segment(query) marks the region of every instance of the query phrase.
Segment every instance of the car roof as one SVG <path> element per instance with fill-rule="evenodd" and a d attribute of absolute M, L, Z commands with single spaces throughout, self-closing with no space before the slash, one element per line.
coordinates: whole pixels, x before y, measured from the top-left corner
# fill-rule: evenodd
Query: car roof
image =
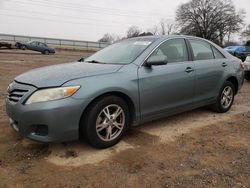
<path fill-rule="evenodd" d="M 185 38 L 194 38 L 201 39 L 201 38 L 193 36 L 185 35 L 153 35 L 151 36 L 142 36 L 131 38 L 129 39 L 137 39 L 139 38 L 144 39 L 142 38 L 149 39 L 160 39 L 175 38 L 180 38 L 178 37 Z"/>
<path fill-rule="evenodd" d="M 152 36 L 142 36 L 130 38 L 122 40 L 120 41 L 133 40 L 153 40 L 151 41 L 159 40 L 163 41 L 169 39 L 180 38 L 195 39 L 204 40 L 210 42 L 209 40 L 202 38 L 193 36 L 185 35 L 154 35 Z"/>

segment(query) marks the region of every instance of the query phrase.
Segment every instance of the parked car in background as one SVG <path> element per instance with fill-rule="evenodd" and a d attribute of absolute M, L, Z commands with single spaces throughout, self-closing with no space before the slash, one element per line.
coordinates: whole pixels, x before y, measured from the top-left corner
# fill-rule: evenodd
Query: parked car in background
<path fill-rule="evenodd" d="M 4 47 L 9 49 L 13 49 L 11 48 L 13 47 L 11 43 L 1 40 L 0 41 L 0 48 Z"/>
<path fill-rule="evenodd" d="M 225 48 L 224 49 L 233 55 L 237 57 L 243 61 L 244 62 L 247 56 L 250 55 L 250 47 L 246 46 L 229 46 Z"/>
<path fill-rule="evenodd" d="M 248 55 L 244 63 L 245 76 L 245 80 L 246 79 L 250 81 L 250 55 Z"/>
<path fill-rule="evenodd" d="M 203 39 L 189 36 L 180 36 L 163 36 L 141 37 L 124 40 L 111 45 L 96 53 L 81 62 L 56 65 L 35 69 L 17 76 L 7 89 L 6 110 L 9 117 L 11 126 L 22 135 L 31 139 L 44 142 L 59 142 L 75 140 L 82 136 L 92 145 L 98 148 L 105 148 L 116 144 L 122 137 L 129 126 L 134 126 L 149 121 L 204 106 L 211 105 L 216 112 L 222 113 L 226 112 L 231 108 L 235 96 L 241 88 L 244 80 L 243 63 L 237 58 L 231 55 L 218 46 L 211 42 Z"/>
<path fill-rule="evenodd" d="M 15 46 L 20 49 L 24 50 L 27 49 L 29 50 L 41 52 L 42 54 L 46 54 L 46 55 L 50 54 L 54 54 L 55 52 L 55 50 L 47 45 L 47 44 L 41 42 L 35 41 L 30 41 L 28 42 L 16 42 Z"/>

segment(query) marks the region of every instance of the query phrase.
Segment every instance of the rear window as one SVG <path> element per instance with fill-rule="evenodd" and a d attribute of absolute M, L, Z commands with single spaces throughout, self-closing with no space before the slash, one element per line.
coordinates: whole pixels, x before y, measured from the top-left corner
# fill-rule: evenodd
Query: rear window
<path fill-rule="evenodd" d="M 212 45 L 212 49 L 214 54 L 215 59 L 222 59 L 226 57 L 217 49 L 213 46 Z"/>

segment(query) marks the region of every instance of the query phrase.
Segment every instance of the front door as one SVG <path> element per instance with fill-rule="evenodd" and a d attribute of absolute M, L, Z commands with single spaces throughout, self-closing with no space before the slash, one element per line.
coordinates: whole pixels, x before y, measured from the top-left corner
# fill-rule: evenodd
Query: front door
<path fill-rule="evenodd" d="M 194 63 L 191 61 L 189 61 L 187 49 L 186 44 L 184 39 L 172 39 L 168 40 L 159 46 L 150 56 L 159 55 L 163 55 L 167 56 L 168 62 L 166 65 L 146 67 L 147 66 L 142 66 L 138 69 L 139 83 L 140 99 L 140 103 L 141 115 L 143 119 L 151 118 L 158 115 L 170 113 L 183 107 L 191 106 L 193 101 L 194 91 L 194 80 L 195 76 Z"/>

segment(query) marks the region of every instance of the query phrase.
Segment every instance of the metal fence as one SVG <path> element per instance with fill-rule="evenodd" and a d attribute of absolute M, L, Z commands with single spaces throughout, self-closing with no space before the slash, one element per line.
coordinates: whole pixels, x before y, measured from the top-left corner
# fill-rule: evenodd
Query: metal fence
<path fill-rule="evenodd" d="M 108 43 L 96 42 L 86 41 L 76 40 L 58 39 L 52 38 L 48 38 L 29 36 L 16 35 L 4 34 L 0 34 L 0 40 L 3 40 L 9 42 L 24 42 L 33 40 L 46 43 L 46 44 L 51 45 L 56 47 L 69 48 L 67 47 L 75 49 L 78 48 L 91 49 L 98 50 L 108 46 L 109 45 Z"/>

